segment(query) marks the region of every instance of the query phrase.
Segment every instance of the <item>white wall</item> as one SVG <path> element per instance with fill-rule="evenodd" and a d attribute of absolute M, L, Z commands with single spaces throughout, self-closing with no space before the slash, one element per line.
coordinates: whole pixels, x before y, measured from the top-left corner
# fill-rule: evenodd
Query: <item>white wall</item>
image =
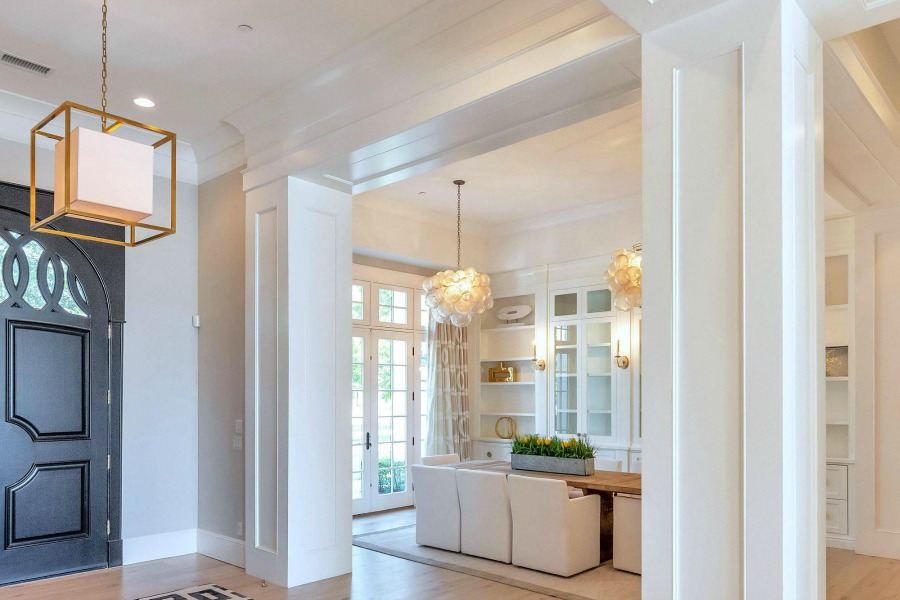
<path fill-rule="evenodd" d="M 178 233 L 140 247 L 126 249 L 126 287 L 124 341 L 123 472 L 123 522 L 124 561 L 128 563 L 193 552 L 196 547 L 198 480 L 198 364 L 197 331 L 192 325 L 192 315 L 196 314 L 198 305 L 197 186 L 178 183 Z M 167 193 L 166 181 L 157 178 L 154 189 Z M 157 198 L 157 202 L 166 203 L 166 198 Z"/>
<path fill-rule="evenodd" d="M 400 215 L 375 208 L 356 198 L 353 203 L 353 241 L 354 253 L 402 262 L 433 266 L 456 266 L 456 224 L 455 219 L 442 226 L 409 216 Z M 484 262 L 486 246 L 484 238 L 468 233 L 464 230 L 462 244 L 462 263 L 479 265 Z"/>
<path fill-rule="evenodd" d="M 199 552 L 242 566 L 244 558 L 242 526 L 244 521 L 244 451 L 234 448 L 235 427 L 235 419 L 244 420 L 244 374 L 245 198 L 240 171 L 235 170 L 202 184 L 199 189 L 199 310 L 201 317 L 199 337 L 199 460 L 202 467 L 199 471 L 199 488 L 204 491 L 199 498 Z"/>
<path fill-rule="evenodd" d="M 900 209 L 892 208 L 858 215 L 856 219 L 856 298 L 855 330 L 857 354 L 856 359 L 856 435 L 858 534 L 856 552 L 900 560 L 900 437 L 896 434 L 900 426 L 900 397 L 897 392 L 900 382 L 900 373 L 896 367 L 900 357 L 900 346 L 896 343 L 900 332 Z"/>
<path fill-rule="evenodd" d="M 641 208 L 639 202 L 636 207 L 603 215 L 597 215 L 539 228 L 532 228 L 505 234 L 502 227 L 495 228 L 493 235 L 486 240 L 486 249 L 482 269 L 488 272 L 498 272 L 609 255 L 617 248 L 630 248 L 633 244 L 641 241 L 642 229 Z"/>
<path fill-rule="evenodd" d="M 131 562 L 192 552 L 196 545 L 197 511 L 197 334 L 191 323 L 191 316 L 197 312 L 197 186 L 178 183 L 178 233 L 138 248 L 126 249 L 123 427 L 123 485 L 122 528 L 125 562 Z M 0 138 L 0 180 L 29 186 L 29 146 Z M 53 189 L 52 153 L 40 149 L 38 187 Z M 169 181 L 157 178 L 155 182 L 157 210 L 168 216 L 167 194 Z"/>

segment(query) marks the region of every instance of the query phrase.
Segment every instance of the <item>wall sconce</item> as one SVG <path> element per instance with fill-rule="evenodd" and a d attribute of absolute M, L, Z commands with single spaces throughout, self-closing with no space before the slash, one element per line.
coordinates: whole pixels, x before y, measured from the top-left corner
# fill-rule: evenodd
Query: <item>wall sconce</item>
<path fill-rule="evenodd" d="M 546 368 L 546 361 L 542 359 L 537 359 L 537 347 L 536 342 L 533 342 L 533 352 L 532 365 L 536 371 L 544 371 Z"/>
<path fill-rule="evenodd" d="M 615 356 L 616 364 L 619 368 L 624 369 L 628 369 L 630 362 L 629 357 L 621 355 L 620 348 L 621 341 L 617 339 L 617 351 Z"/>

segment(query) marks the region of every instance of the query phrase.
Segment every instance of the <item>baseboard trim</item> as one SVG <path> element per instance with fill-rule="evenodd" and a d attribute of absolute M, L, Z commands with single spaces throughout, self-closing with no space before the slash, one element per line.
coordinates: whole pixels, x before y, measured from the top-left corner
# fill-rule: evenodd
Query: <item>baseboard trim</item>
<path fill-rule="evenodd" d="M 243 568 L 245 567 L 245 542 L 240 540 L 205 530 L 201 529 L 197 531 L 197 552 L 206 556 Z"/>
<path fill-rule="evenodd" d="M 856 540 L 847 538 L 838 538 L 826 537 L 826 546 L 830 548 L 842 549 L 847 550 L 856 550 Z"/>
<path fill-rule="evenodd" d="M 197 529 L 182 530 L 132 538 L 123 539 L 123 564 L 126 565 L 195 553 L 197 553 Z"/>

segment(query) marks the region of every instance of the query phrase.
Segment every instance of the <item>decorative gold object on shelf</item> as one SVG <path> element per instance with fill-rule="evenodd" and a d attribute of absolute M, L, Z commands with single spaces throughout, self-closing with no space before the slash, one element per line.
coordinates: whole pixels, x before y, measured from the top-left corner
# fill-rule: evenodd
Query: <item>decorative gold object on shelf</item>
<path fill-rule="evenodd" d="M 848 354 L 848 346 L 826 347 L 826 354 L 825 365 L 826 377 L 847 377 L 849 373 Z"/>
<path fill-rule="evenodd" d="M 500 362 L 498 367 L 488 368 L 488 378 L 489 382 L 513 382 L 514 380 L 515 367 L 505 367 L 503 362 Z"/>
<path fill-rule="evenodd" d="M 499 439 L 512 439 L 516 434 L 516 421 L 511 417 L 505 416 L 497 419 L 495 426 L 495 433 Z"/>

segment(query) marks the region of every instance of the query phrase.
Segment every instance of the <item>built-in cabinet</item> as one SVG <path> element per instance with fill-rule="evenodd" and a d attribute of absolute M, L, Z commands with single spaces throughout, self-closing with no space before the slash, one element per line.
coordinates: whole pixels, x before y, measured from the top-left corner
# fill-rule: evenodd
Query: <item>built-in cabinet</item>
<path fill-rule="evenodd" d="M 831 248 L 826 251 L 825 266 L 825 342 L 826 436 L 826 527 L 828 546 L 853 548 L 855 539 L 855 498 L 853 481 L 855 476 L 855 423 L 853 317 L 853 263 L 851 250 L 844 248 Z"/>
<path fill-rule="evenodd" d="M 473 410 L 476 432 L 473 453 L 476 458 L 508 458 L 510 442 L 499 436 L 508 433 L 509 419 L 515 420 L 515 432 L 567 436 L 586 432 L 598 449 L 598 458 L 620 459 L 625 470 L 640 471 L 640 360 L 639 355 L 640 311 L 624 313 L 614 310 L 611 291 L 599 279 L 606 265 L 600 258 L 564 266 L 493 275 L 495 306 L 484 314 L 479 323 L 478 350 L 481 375 Z M 497 317 L 508 306 L 528 306 L 532 309 L 523 319 L 507 322 Z M 501 367 L 514 368 L 512 381 L 491 381 L 491 370 Z M 629 357 L 629 367 L 622 369 L 616 365 L 616 354 Z M 532 360 L 544 360 L 545 370 L 536 369 Z"/>

